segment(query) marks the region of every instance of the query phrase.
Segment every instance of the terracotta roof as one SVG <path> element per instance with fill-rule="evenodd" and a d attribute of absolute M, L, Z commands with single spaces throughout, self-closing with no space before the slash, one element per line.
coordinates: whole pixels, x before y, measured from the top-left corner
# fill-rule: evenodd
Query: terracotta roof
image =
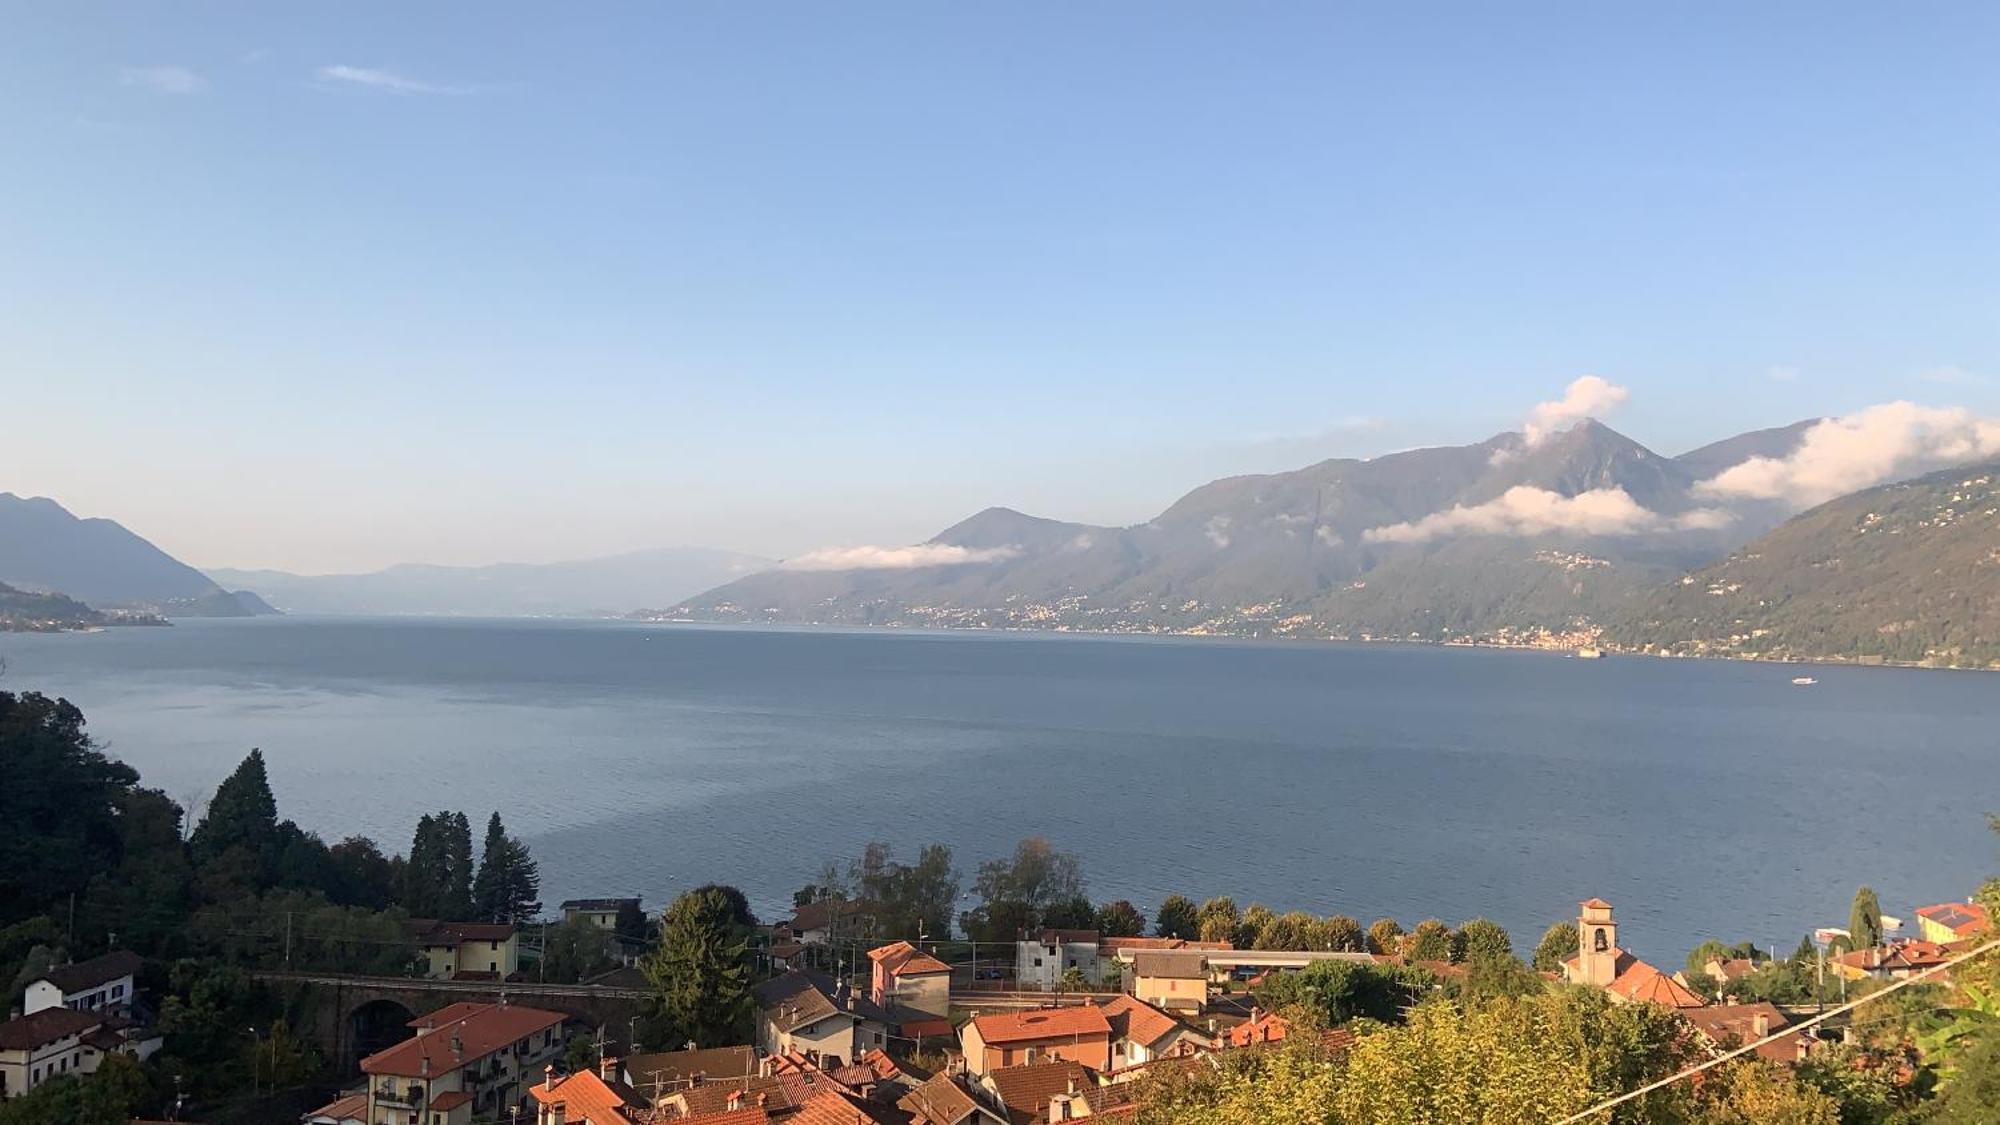
<path fill-rule="evenodd" d="M 1199 951 L 1150 951 L 1137 953 L 1132 960 L 1135 975 L 1148 977 L 1178 979 L 1206 979 L 1208 975 L 1207 956 Z"/>
<path fill-rule="evenodd" d="M 1755 1041 L 1789 1026 L 1790 1021 L 1778 1008 L 1766 1001 L 1746 1004 L 1716 1005 L 1682 1010 L 1678 1013 L 1718 1048 L 1731 1048 Z M 1757 1049 L 1756 1054 L 1771 1061 L 1789 1063 L 1799 1060 L 1804 1039 L 1803 1035 L 1794 1035 L 1776 1040 Z M 1765 1026 L 1761 1033 L 1757 1029 L 1760 1018 Z"/>
<path fill-rule="evenodd" d="M 1945 927 L 1958 937 L 1969 936 L 1983 931 L 1990 926 L 1990 920 L 1984 907 L 1973 903 L 1943 903 L 1920 908 L 1915 912 L 1919 917 Z"/>
<path fill-rule="evenodd" d="M 868 956 L 892 975 L 922 975 L 951 972 L 950 966 L 933 956 L 918 949 L 907 941 L 898 941 L 889 945 L 868 951 Z"/>
<path fill-rule="evenodd" d="M 1087 929 L 1045 929 L 1037 936 L 1041 943 L 1050 945 L 1065 944 L 1097 944 L 1100 940 L 1100 931 Z"/>
<path fill-rule="evenodd" d="M 986 1076 L 986 1080 L 1013 1115 L 1019 1114 L 1026 1119 L 1045 1119 L 1051 1098 L 1068 1093 L 1082 1094 L 1097 1085 L 1089 1069 L 1073 1061 L 1058 1061 L 995 1069 Z"/>
<path fill-rule="evenodd" d="M 468 1091 L 460 1091 L 450 1091 L 439 1095 L 429 1102 L 429 1109 L 440 1111 L 448 1111 L 473 1102 L 473 1094 Z"/>
<path fill-rule="evenodd" d="M 1607 990 L 1633 1001 L 1652 1003 L 1671 1008 L 1695 1008 L 1705 1006 L 1705 1000 L 1646 962 L 1626 954 L 1619 958 L 1619 973 Z"/>
<path fill-rule="evenodd" d="M 920 1125 L 957 1125 L 975 1115 L 979 1108 L 977 1101 L 957 1080 L 947 1074 L 938 1074 L 897 1101 L 897 1106 L 914 1115 Z"/>
<path fill-rule="evenodd" d="M 1723 981 L 1734 981 L 1747 976 L 1754 972 L 1758 966 L 1756 962 L 1748 958 L 1729 958 L 1727 959 L 1716 959 L 1710 962 L 1716 973 Z"/>
<path fill-rule="evenodd" d="M 865 913 L 873 909 L 873 904 L 856 901 L 830 900 L 797 907 L 787 925 L 796 933 L 825 929 L 836 915 L 851 916 Z"/>
<path fill-rule="evenodd" d="M 623 1111 L 627 1107 L 642 1103 L 629 1089 L 620 1090 L 605 1082 L 595 1071 L 582 1070 L 555 1081 L 531 1087 L 530 1091 L 536 1102 L 543 1106 L 560 1108 L 564 1121 L 573 1125 L 631 1125 Z"/>
<path fill-rule="evenodd" d="M 1228 1030 L 1228 1039 L 1232 1046 L 1245 1047 L 1259 1043 L 1284 1041 L 1290 1031 L 1291 1023 L 1278 1013 L 1259 1011 L 1249 1021 Z"/>
<path fill-rule="evenodd" d="M 786 1032 L 838 1015 L 886 1024 L 894 1023 L 888 1013 L 859 993 L 851 990 L 847 991 L 843 1002 L 836 999 L 841 990 L 831 978 L 814 970 L 794 969 L 772 980 L 761 983 L 751 990 L 757 1005 L 778 1029 Z"/>
<path fill-rule="evenodd" d="M 1848 952 L 1836 956 L 1833 961 L 1860 970 L 1921 971 L 1949 961 L 1954 953 L 1949 945 L 1918 939 L 1910 939 L 1890 945 Z"/>
<path fill-rule="evenodd" d="M 112 952 L 84 961 L 53 968 L 36 979 L 51 982 L 66 995 L 83 992 L 123 977 L 136 975 L 143 965 L 143 959 L 133 952 L 120 950 Z"/>
<path fill-rule="evenodd" d="M 1126 1040 L 1150 1047 L 1164 1040 L 1178 1031 L 1186 1030 L 1186 1025 L 1163 1011 L 1128 994 L 1121 994 L 1100 1004 L 1110 1026 L 1112 1038 Z"/>
<path fill-rule="evenodd" d="M 667 1088 L 699 1075 L 706 1080 L 729 1080 L 757 1073 L 757 1049 L 748 1045 L 630 1055 L 623 1062 L 624 1071 L 638 1088 L 649 1089 L 655 1081 L 667 1082 Z"/>
<path fill-rule="evenodd" d="M 518 928 L 512 924 L 461 922 L 436 922 L 419 933 L 419 943 L 428 946 L 456 945 L 471 941 L 503 942 L 515 936 Z"/>
<path fill-rule="evenodd" d="M 677 1119 L 676 1125 L 768 1125 L 770 1119 L 765 1109 L 753 1106 L 733 1111 L 724 1111 L 717 1113 L 703 1114 Z"/>
<path fill-rule="evenodd" d="M 331 1118 L 336 1121 L 366 1122 L 368 1099 L 366 1093 L 346 1096 L 310 1112 L 307 1118 L 320 1117 Z"/>
<path fill-rule="evenodd" d="M 1612 908 L 1611 904 L 1600 898 L 1594 897 L 1580 903 L 1579 905 L 1584 908 L 1607 909 L 1607 910 Z"/>
<path fill-rule="evenodd" d="M 931 1075 L 926 1071 L 893 1058 L 880 1048 L 873 1048 L 861 1057 L 859 1063 L 872 1071 L 877 1081 L 902 1081 L 914 1084 L 926 1081 Z"/>
<path fill-rule="evenodd" d="M 58 1007 L 53 1007 L 0 1023 L 0 1050 L 30 1050 L 72 1036 L 77 1036 L 102 1024 L 102 1015 Z"/>
<path fill-rule="evenodd" d="M 896 1025 L 897 1034 L 909 1039 L 952 1037 L 955 1033 L 956 1029 L 951 1020 L 915 1012 L 912 1016 L 898 1015 Z"/>
<path fill-rule="evenodd" d="M 882 1115 L 886 1108 L 862 1101 L 847 1094 L 832 1090 L 823 1090 L 806 1100 L 793 1115 L 786 1119 L 790 1125 L 889 1125 L 898 1119 Z"/>
<path fill-rule="evenodd" d="M 437 1027 L 463 1018 L 473 1013 L 492 1006 L 491 1002 L 479 1001 L 475 1002 L 454 1002 L 432 1012 L 417 1017 L 407 1022 L 406 1027 L 420 1030 Z"/>
<path fill-rule="evenodd" d="M 761 1095 L 766 1111 L 778 1114 L 797 1106 L 824 1089 L 837 1088 L 828 1077 L 815 1071 L 749 1077 L 723 1082 L 710 1082 L 669 1093 L 667 1098 L 679 1101 L 690 1115 L 718 1113 L 727 1110 L 732 1094 L 740 1095 L 741 1106 L 757 1105 Z"/>
<path fill-rule="evenodd" d="M 1103 1035 L 1108 1038 L 1111 1028 L 1103 1009 L 1093 1004 L 1070 1007 L 1047 1008 L 979 1016 L 972 1021 L 984 1043 L 992 1045 Z"/>
<path fill-rule="evenodd" d="M 446 1074 L 531 1035 L 561 1025 L 567 1017 L 563 1013 L 510 1005 L 492 1004 L 439 1023 L 430 1031 L 419 1031 L 417 1036 L 361 1060 L 361 1070 L 371 1074 L 388 1074 L 405 1077 L 435 1077 Z M 452 1049 L 455 1039 L 460 1049 Z"/>

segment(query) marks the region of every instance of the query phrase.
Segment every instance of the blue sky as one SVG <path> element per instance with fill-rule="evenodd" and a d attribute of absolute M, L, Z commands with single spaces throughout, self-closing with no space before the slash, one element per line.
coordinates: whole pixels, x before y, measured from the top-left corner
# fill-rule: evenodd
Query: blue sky
<path fill-rule="evenodd" d="M 787 555 L 827 544 L 912 542 L 989 503 L 1104 523 L 1138 522 L 1214 476 L 1486 437 L 1589 372 L 1631 389 L 1613 424 L 1666 453 L 1749 428 L 1903 398 L 2000 414 L 2000 8 L 1986 4 L 764 4 L 595 5 L 5 4 L 0 14 L 0 378 L 14 418 L 0 447 L 0 486 L 117 518 L 193 563 L 336 571 L 406 561 L 542 560 L 685 542 Z"/>

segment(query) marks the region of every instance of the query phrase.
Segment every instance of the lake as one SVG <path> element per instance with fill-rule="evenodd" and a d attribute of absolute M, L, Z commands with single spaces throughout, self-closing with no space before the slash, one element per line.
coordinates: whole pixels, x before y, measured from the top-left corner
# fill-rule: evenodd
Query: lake
<path fill-rule="evenodd" d="M 1891 914 L 1968 894 L 1996 865 L 1984 814 L 2000 807 L 2000 676 L 1900 669 L 1817 668 L 1818 687 L 1791 686 L 1797 667 L 1415 647 L 1034 635 L 752 630 L 623 623 L 282 618 L 203 622 L 79 635 L 0 634 L 6 688 L 69 696 L 106 747 L 184 803 L 205 795 L 253 745 L 264 749 L 282 813 L 331 840 L 363 833 L 400 852 L 421 812 L 462 808 L 478 827 L 494 808 L 539 858 L 545 899 L 642 893 L 655 911 L 677 892 L 709 880 L 740 884 L 763 915 L 776 915 L 825 863 L 880 837 L 907 858 L 928 841 L 952 844 L 964 873 L 1033 834 L 1080 854 L 1093 899 L 1131 898 L 1150 914 L 1168 892 L 1371 918 L 1492 917 L 1512 930 L 1519 953 L 1587 896 L 1615 903 L 1627 946 L 1671 969 L 1706 936 L 1790 948 L 1815 924 L 1843 924 L 1856 885 L 1873 884 Z"/>

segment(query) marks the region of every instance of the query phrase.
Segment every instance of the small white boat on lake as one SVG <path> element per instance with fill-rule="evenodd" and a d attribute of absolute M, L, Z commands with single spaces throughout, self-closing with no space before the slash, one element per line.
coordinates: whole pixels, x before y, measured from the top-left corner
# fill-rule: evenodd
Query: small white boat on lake
<path fill-rule="evenodd" d="M 1791 683 L 1797 686 L 1809 686 L 1817 684 L 1818 680 L 1814 677 L 1810 676 L 1801 676 L 1792 678 Z"/>

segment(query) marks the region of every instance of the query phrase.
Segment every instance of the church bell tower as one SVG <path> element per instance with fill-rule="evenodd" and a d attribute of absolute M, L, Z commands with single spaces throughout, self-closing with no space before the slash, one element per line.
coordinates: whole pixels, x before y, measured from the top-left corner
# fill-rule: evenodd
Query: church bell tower
<path fill-rule="evenodd" d="M 1616 980 L 1620 951 L 1617 941 L 1617 927 L 1610 904 L 1599 898 L 1593 898 L 1580 904 L 1579 929 L 1579 950 L 1577 958 L 1577 975 L 1580 982 L 1602 988 Z"/>

